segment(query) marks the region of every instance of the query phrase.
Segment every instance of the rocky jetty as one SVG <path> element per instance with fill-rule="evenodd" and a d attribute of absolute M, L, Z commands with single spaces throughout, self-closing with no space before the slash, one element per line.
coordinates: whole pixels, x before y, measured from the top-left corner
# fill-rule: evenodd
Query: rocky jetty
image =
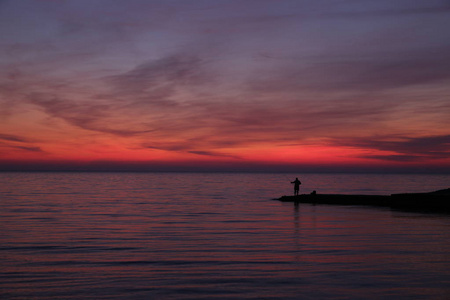
<path fill-rule="evenodd" d="M 388 207 L 394 209 L 414 211 L 450 213 L 450 188 L 426 193 L 408 193 L 385 195 L 356 195 L 334 194 L 320 194 L 314 192 L 310 194 L 303 194 L 295 196 L 283 196 L 274 200 L 286 202 L 335 205 L 362 205 L 369 206 Z"/>

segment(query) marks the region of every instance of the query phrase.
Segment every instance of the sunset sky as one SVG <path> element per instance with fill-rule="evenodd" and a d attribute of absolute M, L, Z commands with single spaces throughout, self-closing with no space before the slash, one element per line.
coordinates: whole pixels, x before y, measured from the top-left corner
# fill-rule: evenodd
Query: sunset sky
<path fill-rule="evenodd" d="M 245 170 L 328 171 L 382 170 L 450 172 L 450 2 L 428 0 L 90 0 L 0 0 L 0 170 L 30 169 L 193 170 Z"/>

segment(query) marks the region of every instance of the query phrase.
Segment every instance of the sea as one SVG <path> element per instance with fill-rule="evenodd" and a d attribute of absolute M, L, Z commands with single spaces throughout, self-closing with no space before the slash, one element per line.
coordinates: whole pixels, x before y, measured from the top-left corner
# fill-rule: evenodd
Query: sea
<path fill-rule="evenodd" d="M 302 182 L 300 193 L 311 193 L 382 194 L 413 192 L 428 192 L 450 187 L 450 175 L 367 174 L 169 173 L 38 173 L 2 172 L 0 176 L 0 299 L 450 299 L 450 214 L 400 211 L 377 207 L 299 204 L 275 201 L 281 196 L 293 194 L 293 181 L 297 176 Z"/>

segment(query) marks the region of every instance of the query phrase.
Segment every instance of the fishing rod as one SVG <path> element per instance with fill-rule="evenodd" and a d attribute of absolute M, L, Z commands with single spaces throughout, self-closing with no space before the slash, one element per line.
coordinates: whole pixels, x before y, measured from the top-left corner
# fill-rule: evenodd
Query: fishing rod
<path fill-rule="evenodd" d="M 292 182 L 292 179 L 290 178 L 285 174 L 283 174 L 284 177 L 288 180 L 290 181 L 288 182 Z"/>

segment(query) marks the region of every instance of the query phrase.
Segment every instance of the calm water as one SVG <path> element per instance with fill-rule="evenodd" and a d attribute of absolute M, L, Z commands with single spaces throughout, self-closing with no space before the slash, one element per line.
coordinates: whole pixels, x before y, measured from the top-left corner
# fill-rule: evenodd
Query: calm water
<path fill-rule="evenodd" d="M 293 192 L 290 182 L 298 175 L 269 174 L 85 173 L 0 173 L 0 299 L 384 299 L 389 298 L 412 299 L 448 299 L 450 292 L 450 215 L 401 212 L 379 208 L 281 203 L 270 199 Z M 450 187 L 450 176 L 410 175 L 334 175 L 298 174 L 303 183 L 300 192 L 309 193 L 314 189 L 321 193 L 386 194 L 401 192 L 426 192 Z"/>

